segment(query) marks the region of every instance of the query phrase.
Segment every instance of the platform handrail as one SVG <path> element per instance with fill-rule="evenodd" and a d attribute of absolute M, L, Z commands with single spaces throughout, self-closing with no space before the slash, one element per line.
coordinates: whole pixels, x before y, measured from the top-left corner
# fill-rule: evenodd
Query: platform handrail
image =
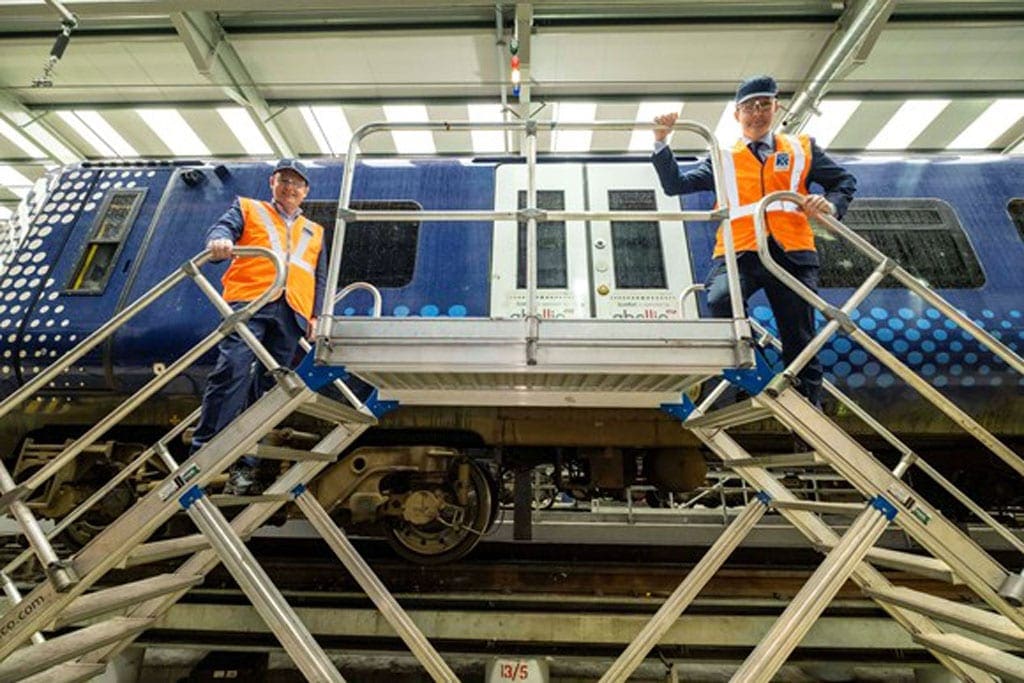
<path fill-rule="evenodd" d="M 887 276 L 893 276 L 916 294 L 942 312 L 960 328 L 972 334 L 975 338 L 1019 373 L 1024 374 L 1024 360 L 953 307 L 949 302 L 922 284 L 894 261 L 832 216 L 823 216 L 821 222 L 831 233 L 848 241 L 877 264 L 874 270 L 841 307 L 833 306 L 784 269 L 770 254 L 765 212 L 771 204 L 781 201 L 801 202 L 804 196 L 790 191 L 779 191 L 767 195 L 759 201 L 754 214 L 754 224 L 760 260 L 773 275 L 821 313 L 827 321 L 817 334 L 781 374 L 768 385 L 767 390 L 776 394 L 793 383 L 796 376 L 837 331 L 841 329 L 952 420 L 981 442 L 1020 475 L 1024 477 L 1024 460 L 852 321 L 851 314 Z"/>
<path fill-rule="evenodd" d="M 382 311 L 382 297 L 378 288 L 370 283 L 359 281 L 348 284 L 334 296 L 332 310 L 342 300 L 355 291 L 368 291 L 375 301 L 371 317 L 380 318 Z M 336 379 L 332 384 L 338 389 L 354 409 L 375 420 L 377 416 L 355 394 L 342 379 Z M 313 349 L 312 345 L 306 338 L 300 338 L 299 345 L 307 353 Z"/>
<path fill-rule="evenodd" d="M 374 122 L 363 125 L 352 134 L 343 171 L 327 285 L 331 294 L 339 279 L 346 223 L 358 220 L 418 221 L 427 220 L 475 221 L 516 220 L 527 224 L 526 261 L 527 319 L 537 321 L 536 289 L 537 285 L 536 225 L 538 221 L 561 220 L 721 220 L 725 250 L 726 269 L 737 339 L 746 339 L 749 334 L 742 305 L 736 256 L 729 217 L 728 195 L 725 191 L 722 169 L 722 151 L 715 136 L 709 128 L 698 122 L 682 120 L 669 127 L 657 124 L 632 121 L 564 122 L 527 120 L 487 122 L 457 121 L 429 122 Z M 554 211 L 537 208 L 536 166 L 537 162 L 536 136 L 538 131 L 570 130 L 633 130 L 637 129 L 682 131 L 696 134 L 704 140 L 712 164 L 716 194 L 719 198 L 719 207 L 711 211 L 638 212 L 580 211 Z M 370 211 L 354 210 L 350 207 L 356 165 L 363 140 L 373 134 L 396 131 L 447 131 L 492 130 L 518 132 L 524 136 L 523 152 L 527 165 L 527 206 L 517 211 Z M 328 341 L 333 314 L 329 295 L 324 301 L 316 332 L 317 342 Z M 535 342 L 537 329 L 535 323 L 528 332 L 528 340 Z"/>

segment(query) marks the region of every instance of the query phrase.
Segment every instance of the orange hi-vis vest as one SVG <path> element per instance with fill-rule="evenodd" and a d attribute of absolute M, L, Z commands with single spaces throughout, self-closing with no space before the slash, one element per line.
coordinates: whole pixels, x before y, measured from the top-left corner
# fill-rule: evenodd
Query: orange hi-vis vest
<path fill-rule="evenodd" d="M 313 317 L 316 266 L 323 242 L 323 227 L 299 215 L 290 229 L 271 203 L 240 197 L 239 201 L 245 225 L 236 246 L 265 247 L 280 255 L 287 268 L 285 296 L 290 307 L 308 320 Z M 273 283 L 275 272 L 272 262 L 264 258 L 234 258 L 222 279 L 225 300 L 229 302 L 250 301 L 258 297 Z"/>
<path fill-rule="evenodd" d="M 732 231 L 736 252 L 757 251 L 757 246 L 753 215 L 758 201 L 770 193 L 782 190 L 808 194 L 806 183 L 812 156 L 810 136 L 775 134 L 775 149 L 762 163 L 740 138 L 729 154 L 723 154 L 723 178 L 729 204 Z M 799 206 L 792 202 L 775 202 L 769 206 L 766 215 L 769 233 L 786 251 L 815 250 L 814 236 L 809 221 Z M 716 258 L 724 255 L 722 227 L 717 232 L 714 254 Z"/>

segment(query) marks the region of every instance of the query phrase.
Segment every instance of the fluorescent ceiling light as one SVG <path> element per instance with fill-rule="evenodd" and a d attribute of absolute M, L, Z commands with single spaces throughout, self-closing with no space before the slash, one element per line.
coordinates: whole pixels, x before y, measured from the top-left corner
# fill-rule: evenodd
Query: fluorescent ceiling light
<path fill-rule="evenodd" d="M 643 101 L 639 103 L 635 119 L 637 122 L 648 123 L 653 123 L 654 118 L 659 115 L 671 112 L 680 113 L 683 107 L 683 103 L 678 101 L 671 102 L 665 101 Z M 653 132 L 649 129 L 634 129 L 632 133 L 628 147 L 629 151 L 649 151 L 653 149 Z M 671 133 L 666 141 L 670 142 L 674 133 Z"/>
<path fill-rule="evenodd" d="M 432 154 L 436 152 L 432 131 L 402 130 L 393 130 L 392 134 L 397 151 L 402 154 Z M 428 122 L 429 119 L 425 105 L 384 105 L 385 118 L 391 123 L 416 122 Z"/>
<path fill-rule="evenodd" d="M 351 128 L 341 106 L 302 106 L 300 110 L 308 128 L 313 136 L 321 153 L 337 156 L 346 155 L 352 135 Z"/>
<path fill-rule="evenodd" d="M 552 132 L 551 148 L 555 153 L 588 152 L 591 147 L 593 130 L 563 130 L 556 127 Z M 555 123 L 591 123 L 595 121 L 596 113 L 596 103 L 580 102 L 561 102 L 555 104 L 552 119 Z"/>
<path fill-rule="evenodd" d="M 256 155 L 269 155 L 273 152 L 270 146 L 246 109 L 241 107 L 221 107 L 216 110 L 222 119 L 228 126 L 247 154 Z"/>
<path fill-rule="evenodd" d="M 2 119 L 0 119 L 0 134 L 11 142 L 32 158 L 45 158 L 47 155 L 20 132 L 15 128 Z"/>
<path fill-rule="evenodd" d="M 861 100 L 828 100 L 819 104 L 818 108 L 821 113 L 813 115 L 807 124 L 803 132 L 814 138 L 817 144 L 823 148 L 827 148 L 852 115 L 861 104 Z"/>
<path fill-rule="evenodd" d="M 134 110 L 170 150 L 174 156 L 211 156 L 211 152 L 176 109 L 157 109 L 141 108 Z"/>
<path fill-rule="evenodd" d="M 739 123 L 735 118 L 735 101 L 731 100 L 726 103 L 714 132 L 715 137 L 718 141 L 720 146 L 726 149 L 730 149 L 734 143 L 742 135 Z"/>
<path fill-rule="evenodd" d="M 505 144 L 506 132 L 501 130 L 471 130 L 472 145 L 474 153 L 478 154 L 487 153 L 500 153 L 506 151 Z M 469 121 L 476 123 L 486 123 L 503 122 L 504 118 L 501 105 L 497 104 L 468 104 Z"/>
<path fill-rule="evenodd" d="M 934 100 L 909 100 L 903 104 L 873 139 L 867 144 L 866 149 L 873 150 L 899 150 L 904 149 L 912 143 L 921 133 L 950 103 L 950 99 L 936 99 Z"/>
<path fill-rule="evenodd" d="M 20 198 L 24 198 L 29 192 L 33 186 L 33 182 L 12 167 L 7 165 L 0 165 L 0 186 L 7 187 L 5 188 Z"/>
<path fill-rule="evenodd" d="M 113 130 L 96 111 L 88 110 L 76 110 L 74 111 L 59 111 L 58 116 L 64 121 L 101 157 L 138 156 L 137 152 L 115 132 L 114 133 L 118 139 L 117 144 L 125 151 L 131 150 L 129 154 L 119 154 L 113 140 L 108 140 L 101 131 L 105 131 L 109 135 Z"/>
<path fill-rule="evenodd" d="M 1024 99 L 1017 98 L 1013 99 L 999 99 L 994 102 L 950 143 L 947 149 L 986 149 L 998 138 L 1002 135 L 1024 115 Z"/>

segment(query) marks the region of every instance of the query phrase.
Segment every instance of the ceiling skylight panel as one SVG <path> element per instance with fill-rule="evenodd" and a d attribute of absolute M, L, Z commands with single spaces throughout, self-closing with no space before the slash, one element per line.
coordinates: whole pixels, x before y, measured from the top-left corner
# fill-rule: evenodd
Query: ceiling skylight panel
<path fill-rule="evenodd" d="M 140 108 L 135 111 L 171 151 L 174 156 L 211 156 L 211 152 L 177 110 L 171 109 L 158 109 Z"/>
<path fill-rule="evenodd" d="M 807 124 L 803 132 L 813 137 L 820 147 L 826 148 L 842 129 L 853 114 L 861 104 L 861 100 L 828 100 L 819 104 L 818 108 L 820 113 L 813 115 Z"/>
<path fill-rule="evenodd" d="M 741 129 L 735 117 L 735 100 L 730 100 L 725 105 L 714 132 L 715 137 L 718 141 L 720 146 L 730 149 L 733 144 L 741 135 Z"/>
<path fill-rule="evenodd" d="M 1024 116 L 1024 98 L 996 100 L 973 122 L 966 128 L 948 145 L 947 149 L 986 149 L 1013 125 Z"/>
<path fill-rule="evenodd" d="M 672 112 L 680 113 L 683 107 L 683 103 L 678 101 L 673 102 L 661 101 L 644 101 L 639 103 L 635 119 L 639 123 L 651 124 L 656 116 Z M 653 151 L 654 138 L 653 131 L 649 129 L 636 129 L 632 131 L 628 151 Z M 674 134 L 670 134 L 666 142 L 670 142 Z"/>
<path fill-rule="evenodd" d="M 590 152 L 593 130 L 568 130 L 560 129 L 556 126 L 552 133 L 552 151 L 560 153 L 585 152 Z M 556 103 L 552 117 L 555 123 L 591 123 L 595 121 L 597 103 L 585 102 L 562 102 Z"/>
<path fill-rule="evenodd" d="M 505 152 L 505 131 L 499 130 L 470 130 L 473 152 L 477 154 Z M 494 123 L 504 121 L 501 104 L 468 104 L 469 121 L 476 123 Z"/>
<path fill-rule="evenodd" d="M 24 198 L 29 192 L 33 186 L 33 182 L 12 167 L 7 165 L 0 165 L 0 185 L 20 198 Z"/>
<path fill-rule="evenodd" d="M 19 131 L 2 119 L 0 119 L 0 134 L 32 158 L 45 158 L 47 155 Z"/>
<path fill-rule="evenodd" d="M 232 132 L 247 154 L 256 155 L 272 155 L 272 149 L 246 109 L 241 107 L 221 107 L 216 110 L 219 115 Z"/>
<path fill-rule="evenodd" d="M 907 100 L 865 148 L 871 150 L 899 150 L 906 149 L 921 133 L 950 103 L 950 99 L 937 99 L 933 100 Z"/>
<path fill-rule="evenodd" d="M 402 130 L 393 130 L 392 135 L 398 152 L 402 154 L 432 154 L 436 152 L 432 131 Z M 426 105 L 384 105 L 385 118 L 391 123 L 429 122 Z"/>
<path fill-rule="evenodd" d="M 76 110 L 72 112 L 56 112 L 58 116 L 86 141 L 100 157 L 139 157 L 134 147 L 129 144 L 99 113 L 91 110 Z"/>
<path fill-rule="evenodd" d="M 315 141 L 321 153 L 339 156 L 346 155 L 353 132 L 341 106 L 336 105 L 300 106 L 303 118 Z"/>

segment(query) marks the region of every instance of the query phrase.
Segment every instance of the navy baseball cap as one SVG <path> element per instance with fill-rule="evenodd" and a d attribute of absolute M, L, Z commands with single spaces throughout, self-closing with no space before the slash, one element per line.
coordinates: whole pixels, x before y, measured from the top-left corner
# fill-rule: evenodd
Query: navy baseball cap
<path fill-rule="evenodd" d="M 272 174 L 272 175 L 284 170 L 291 170 L 301 176 L 304 181 L 309 185 L 309 180 L 307 167 L 299 161 L 295 159 L 284 158 L 280 160 L 276 165 Z"/>
<path fill-rule="evenodd" d="M 778 93 L 778 87 L 774 78 L 768 75 L 760 75 L 748 78 L 741 83 L 737 89 L 735 99 L 735 103 L 738 105 L 750 99 L 757 97 L 776 97 Z"/>

